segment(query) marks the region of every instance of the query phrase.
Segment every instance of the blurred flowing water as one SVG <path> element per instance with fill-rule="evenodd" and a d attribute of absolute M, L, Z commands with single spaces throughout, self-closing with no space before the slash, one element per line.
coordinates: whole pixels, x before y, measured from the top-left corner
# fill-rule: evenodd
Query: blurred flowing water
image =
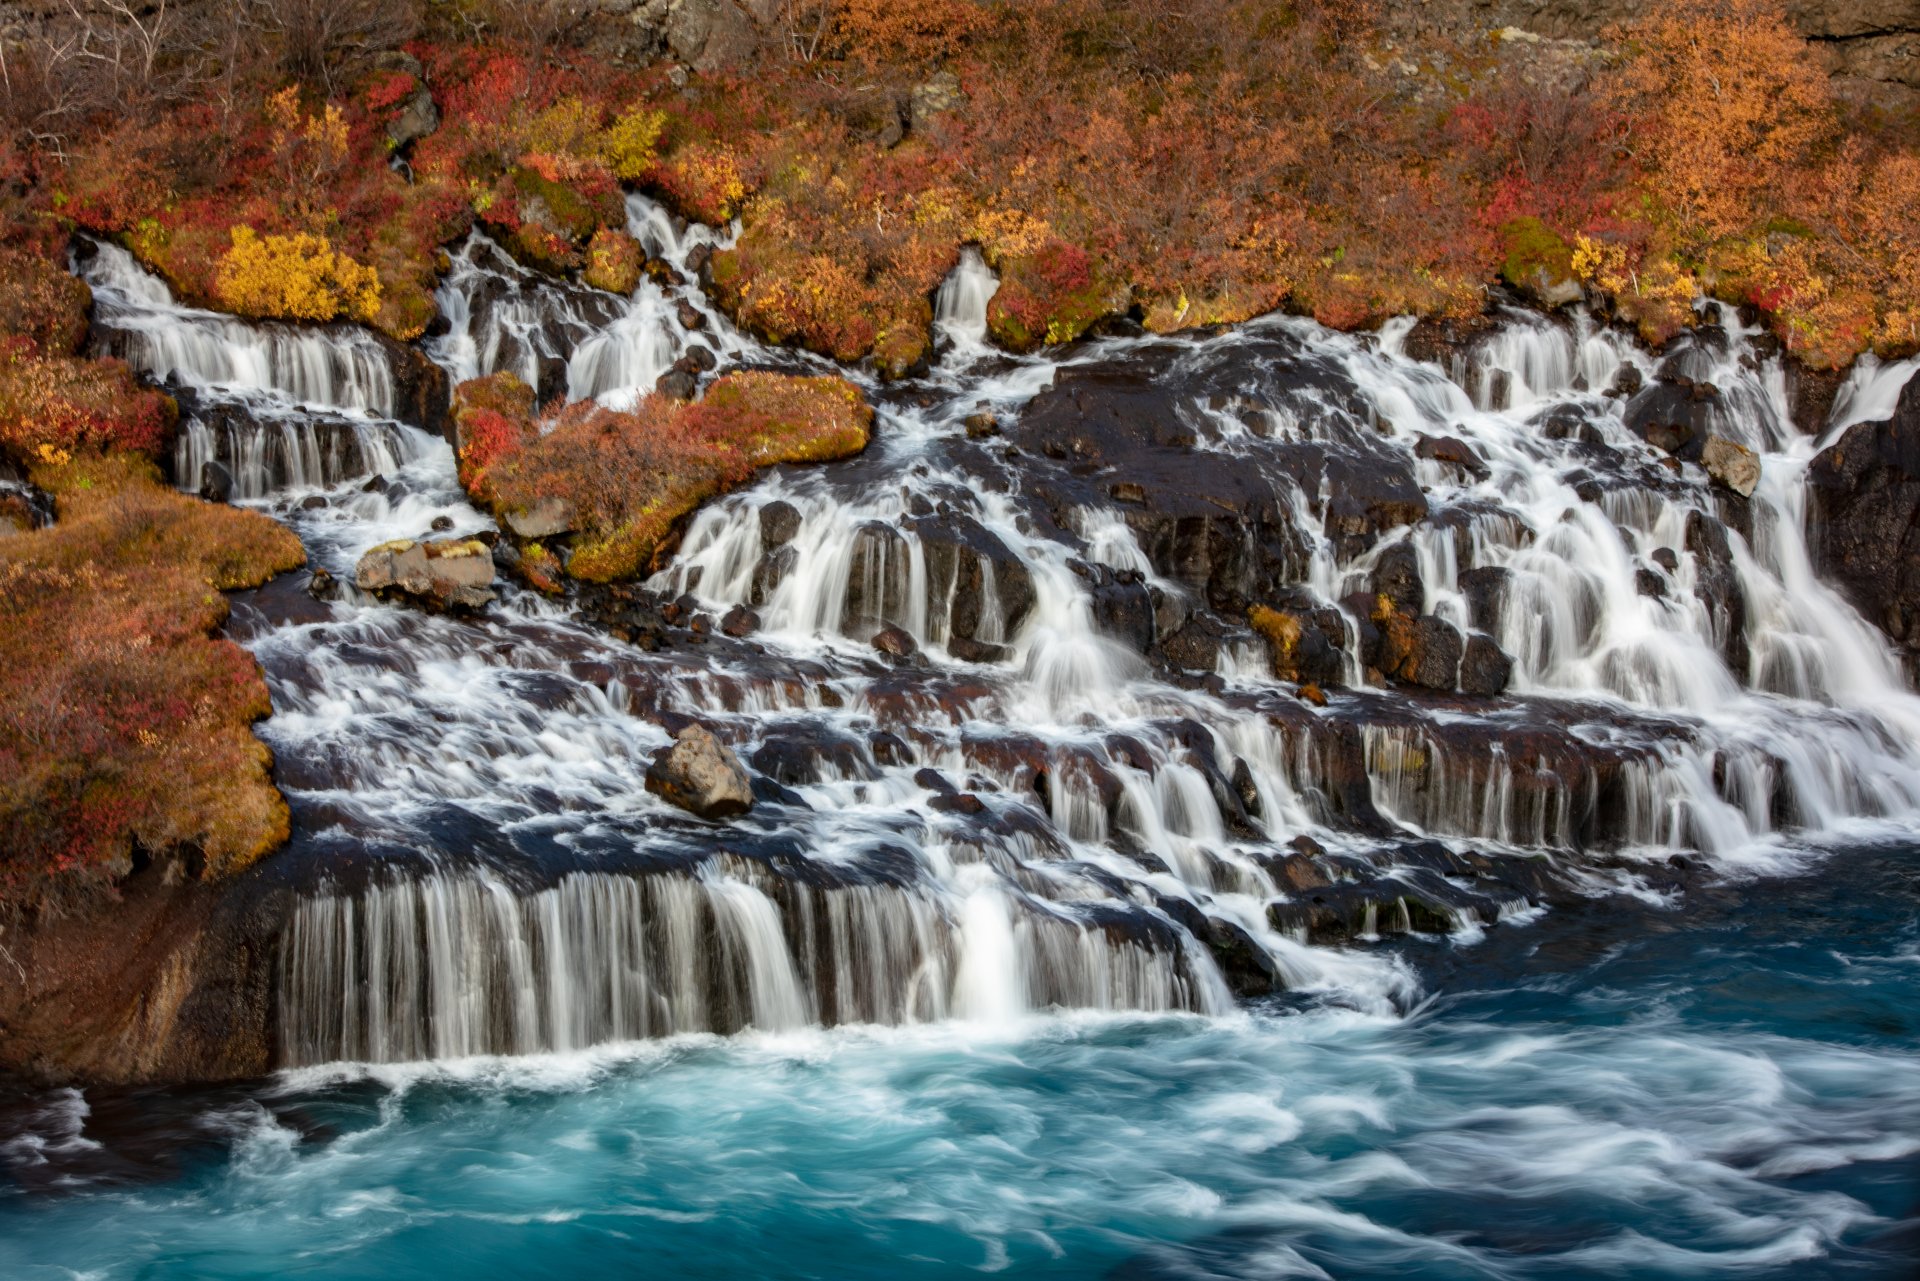
<path fill-rule="evenodd" d="M 633 1042 L 573 1054 L 291 1071 L 271 1083 L 225 1091 L 35 1096 L 8 1109 L 3 1156 L 14 1182 L 0 1197 L 0 1274 L 28 1278 L 748 1276 L 855 1278 L 970 1276 L 1460 1278 L 1907 1278 L 1920 1255 L 1920 888 L 1910 845 L 1838 849 L 1812 873 L 1706 898 L 1687 913 L 1612 898 L 1465 946 L 1433 939 L 1408 956 L 1437 994 L 1403 1017 L 1308 1001 L 1268 1003 L 1228 1017 L 1093 1015 Z"/>
<path fill-rule="evenodd" d="M 511 584 L 482 616 L 430 617 L 353 591 L 358 555 L 388 539 L 493 532 L 457 486 L 449 444 L 403 418 L 421 361 L 355 330 L 248 324 L 182 307 L 120 249 L 97 246 L 78 265 L 95 289 L 98 344 L 176 388 L 186 410 L 173 473 L 188 490 L 217 462 L 240 500 L 286 521 L 344 589 L 322 602 L 287 581 L 238 597 L 229 631 L 260 659 L 274 696 L 268 741 L 296 837 L 255 875 L 284 893 L 265 937 L 275 1078 L 209 1090 L 21 1093 L 0 1116 L 0 1276 L 109 1277 L 684 1275 L 1262 1277 L 1908 1277 L 1920 1228 L 1920 963 L 1914 857 L 1920 821 L 1920 706 L 1883 637 L 1815 576 L 1805 533 L 1805 464 L 1847 424 L 1886 416 L 1914 366 L 1861 362 L 1817 435 L 1794 428 L 1781 362 L 1725 312 L 1659 357 L 1585 318 L 1512 313 L 1450 362 L 1409 358 L 1406 321 L 1357 337 L 1278 317 L 1220 335 L 1105 338 L 1041 357 L 1006 357 L 983 342 L 993 274 L 969 251 L 935 300 L 937 359 L 904 384 L 863 383 L 878 412 L 873 446 L 847 464 L 778 470 L 700 511 L 648 590 L 710 619 L 750 606 L 761 626 L 639 646 Z M 633 197 L 630 224 L 657 267 L 626 300 L 529 273 L 480 236 L 454 254 L 426 355 L 454 380 L 512 369 L 549 396 L 628 405 L 671 368 L 833 368 L 736 332 L 693 284 L 695 261 L 726 238 Z M 1410 609 L 1513 663 L 1503 697 L 1367 685 L 1359 636 L 1381 582 L 1406 585 Z M 753 767 L 759 803 L 728 825 L 696 822 L 645 792 L 645 762 L 679 716 L 706 722 Z M 1760 463 L 1750 500 L 1645 445 L 1628 420 L 1661 397 Z M 1283 599 L 1336 632 L 1323 703 L 1273 676 L 1245 605 Z M 868 643 L 883 626 L 909 632 L 920 657 L 889 664 Z"/>

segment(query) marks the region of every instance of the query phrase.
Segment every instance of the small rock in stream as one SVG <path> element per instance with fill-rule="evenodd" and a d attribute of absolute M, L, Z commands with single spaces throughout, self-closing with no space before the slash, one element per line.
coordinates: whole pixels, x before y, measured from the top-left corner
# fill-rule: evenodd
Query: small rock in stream
<path fill-rule="evenodd" d="M 703 726 L 692 724 L 680 729 L 673 744 L 656 752 L 645 778 L 647 790 L 672 804 L 705 819 L 724 819 L 747 812 L 754 803 L 751 779 L 736 755 Z"/>

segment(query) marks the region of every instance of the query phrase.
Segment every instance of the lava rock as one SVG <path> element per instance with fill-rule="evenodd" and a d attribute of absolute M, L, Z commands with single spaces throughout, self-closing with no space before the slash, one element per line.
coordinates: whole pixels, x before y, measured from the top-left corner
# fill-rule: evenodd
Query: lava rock
<path fill-rule="evenodd" d="M 1504 692 L 1510 682 L 1513 664 L 1511 658 L 1489 637 L 1477 633 L 1468 638 L 1459 667 L 1458 683 L 1462 692 L 1481 697 L 1494 697 Z"/>
<path fill-rule="evenodd" d="M 201 498 L 210 502 L 225 503 L 230 501 L 234 485 L 234 479 L 229 469 L 217 460 L 210 460 L 202 464 L 198 493 Z"/>
<path fill-rule="evenodd" d="M 734 605 L 720 620 L 720 630 L 729 637 L 741 638 L 751 634 L 759 629 L 761 621 L 757 613 L 744 605 Z"/>
<path fill-rule="evenodd" d="M 675 363 L 674 368 L 695 374 L 710 372 L 717 367 L 718 359 L 712 349 L 701 343 L 694 343 L 689 345 L 685 351 Z"/>
<path fill-rule="evenodd" d="M 1808 469 L 1810 507 L 1809 542 L 1816 566 L 1876 625 L 1892 639 L 1912 650 L 1920 645 L 1920 377 L 1913 378 L 1904 387 L 1891 420 L 1861 423 L 1847 429 L 1838 441 L 1815 457 Z"/>
<path fill-rule="evenodd" d="M 704 727 L 694 724 L 680 729 L 673 744 L 656 752 L 646 775 L 646 790 L 704 819 L 723 819 L 748 812 L 754 803 L 751 780 L 737 756 Z"/>
<path fill-rule="evenodd" d="M 777 500 L 763 505 L 758 512 L 763 549 L 770 550 L 786 545 L 798 534 L 802 521 L 801 514 L 794 505 L 783 500 Z"/>
<path fill-rule="evenodd" d="M 692 373 L 676 368 L 663 373 L 656 381 L 655 390 L 663 396 L 671 400 L 689 402 L 695 398 L 698 385 L 696 377 Z"/>
<path fill-rule="evenodd" d="M 704 329 L 707 323 L 706 316 L 690 302 L 682 301 L 676 306 L 676 318 L 682 327 L 690 331 L 698 331 Z"/>

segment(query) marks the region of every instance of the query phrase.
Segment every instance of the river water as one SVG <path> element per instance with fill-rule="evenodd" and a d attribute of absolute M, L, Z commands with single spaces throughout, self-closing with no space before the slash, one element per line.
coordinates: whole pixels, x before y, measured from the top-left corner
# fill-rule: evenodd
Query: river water
<path fill-rule="evenodd" d="M 1781 364 L 1728 313 L 1660 357 L 1587 320 L 1509 312 L 1488 336 L 1438 363 L 1410 358 L 1408 324 L 1354 337 L 1279 318 L 1215 336 L 1105 338 L 1050 357 L 1007 358 L 982 344 L 992 275 L 969 253 L 936 301 L 941 349 L 926 375 L 878 387 L 875 443 L 852 463 L 778 471 L 703 510 L 648 590 L 697 618 L 752 607 L 756 631 L 611 632 L 511 585 L 478 617 L 432 617 L 352 590 L 356 558 L 388 538 L 492 531 L 459 491 L 446 443 L 400 421 L 407 377 L 390 349 L 356 331 L 257 326 L 183 308 L 118 249 L 100 246 L 77 265 L 96 290 L 98 343 L 181 390 L 187 413 L 173 471 L 185 489 L 218 460 L 243 501 L 288 522 L 343 592 L 315 601 L 294 578 L 237 598 L 230 631 L 262 661 L 275 706 L 261 730 L 294 813 L 295 840 L 233 891 L 262 898 L 273 1078 L 219 1089 L 24 1093 L 0 1117 L 0 1271 L 9 1276 L 165 1277 L 662 1274 L 1438 1277 L 1911 1275 L 1920 1203 L 1915 833 L 1920 815 L 1920 707 L 1881 637 L 1814 575 L 1803 531 L 1806 461 L 1848 424 L 1886 416 L 1912 367 L 1863 363 L 1811 435 L 1793 426 Z M 734 331 L 691 283 L 690 257 L 725 239 L 633 198 L 632 228 L 669 272 L 622 300 L 529 275 L 480 237 L 455 254 L 427 355 L 456 379 L 511 368 L 551 395 L 627 404 L 697 345 L 725 368 L 827 369 Z M 1504 695 L 1365 683 L 1367 600 L 1396 591 L 1426 626 L 1512 664 Z M 691 716 L 749 761 L 759 803 L 728 825 L 697 822 L 644 791 L 647 756 Z M 1762 464 L 1750 500 L 1647 448 L 1628 423 L 1661 396 Z M 1270 672 L 1245 611 L 1265 601 L 1326 621 L 1325 702 Z M 889 662 L 868 641 L 884 625 L 911 633 L 920 655 Z"/>
<path fill-rule="evenodd" d="M 1466 945 L 1431 940 L 1408 958 L 1436 994 L 1402 1016 L 1303 1002 L 1261 1005 L 1224 1017 L 1053 1014 L 1021 1022 L 687 1037 L 556 1055 L 403 1066 L 299 1069 L 266 1086 L 223 1092 L 42 1097 L 18 1109 L 5 1156 L 18 1183 L 0 1199 L 0 1268 L 9 1278 L 772 1276 L 834 1278 L 919 1276 L 1477 1278 L 1906 1278 L 1920 1258 L 1920 885 L 1911 845 L 1839 849 L 1814 873 L 1707 896 L 1684 912 L 1614 898 Z"/>

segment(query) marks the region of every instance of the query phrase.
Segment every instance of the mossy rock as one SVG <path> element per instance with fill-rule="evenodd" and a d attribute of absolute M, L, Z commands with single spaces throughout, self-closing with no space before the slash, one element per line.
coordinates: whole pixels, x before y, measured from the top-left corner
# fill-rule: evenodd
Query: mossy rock
<path fill-rule="evenodd" d="M 1529 297 L 1548 306 L 1559 306 L 1579 299 L 1583 292 L 1573 272 L 1571 247 L 1537 217 L 1525 216 L 1510 220 L 1499 228 L 1503 253 L 1500 274 L 1506 282 Z"/>

